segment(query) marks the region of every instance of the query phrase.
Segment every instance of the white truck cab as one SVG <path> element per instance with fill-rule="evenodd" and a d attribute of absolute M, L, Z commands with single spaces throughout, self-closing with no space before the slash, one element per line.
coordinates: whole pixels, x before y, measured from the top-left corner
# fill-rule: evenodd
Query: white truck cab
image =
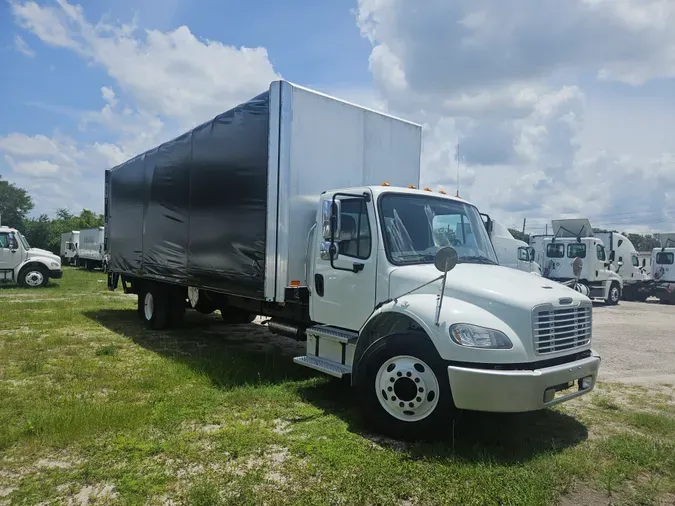
<path fill-rule="evenodd" d="M 526 242 L 515 239 L 506 226 L 492 219 L 489 231 L 491 240 L 498 258 L 500 265 L 520 270 L 534 274 L 541 275 L 542 273 L 540 265 L 535 260 L 535 256 L 534 249 L 529 246 Z"/>
<path fill-rule="evenodd" d="M 588 220 L 584 219 L 552 220 L 554 235 L 539 237 L 535 241 L 541 250 L 538 254 L 542 261 L 543 274 L 546 278 L 563 283 L 572 283 L 577 290 L 593 299 L 600 299 L 609 304 L 614 305 L 619 303 L 623 288 L 623 278 L 610 268 L 613 258 L 613 254 L 608 253 L 603 242 L 594 236 Z"/>
<path fill-rule="evenodd" d="M 595 233 L 594 236 L 601 240 L 609 253 L 609 257 L 611 261 L 611 268 L 623 279 L 623 284 L 622 295 L 624 300 L 640 301 L 644 303 L 651 294 L 652 280 L 651 273 L 647 268 L 645 259 L 640 260 L 639 254 L 631 241 L 624 235 L 617 232 L 607 232 L 603 233 Z"/>
<path fill-rule="evenodd" d="M 60 254 L 62 261 L 62 263 L 67 264 L 77 263 L 79 247 L 79 239 L 80 231 L 69 231 L 71 232 L 66 232 L 61 235 Z"/>
<path fill-rule="evenodd" d="M 61 261 L 60 257 L 48 251 L 31 247 L 23 235 L 17 229 L 0 226 L 0 282 L 13 282 L 27 288 L 33 288 L 47 286 L 49 279 L 60 279 L 62 276 Z"/>
<path fill-rule="evenodd" d="M 322 325 L 307 329 L 307 356 L 295 358 L 297 362 L 336 376 L 352 374 L 353 382 L 366 396 L 364 408 L 399 435 L 417 426 L 418 435 L 438 410 L 454 407 L 476 411 L 519 412 L 541 409 L 586 393 L 593 388 L 601 359 L 591 350 L 592 304 L 588 297 L 570 288 L 515 269 L 500 266 L 477 207 L 461 199 L 417 190 L 386 187 L 353 188 L 324 193 L 307 254 L 308 278 L 311 282 L 310 318 Z M 440 270 L 449 272 L 439 275 L 439 256 L 447 255 L 453 259 Z M 555 393 L 574 385 L 574 389 L 557 398 Z M 465 234 L 466 224 L 475 234 Z"/>
<path fill-rule="evenodd" d="M 661 303 L 668 304 L 675 304 L 675 241 L 668 239 L 664 247 L 658 248 L 654 248 L 652 252 L 652 276 L 655 283 L 654 295 L 660 299 Z"/>

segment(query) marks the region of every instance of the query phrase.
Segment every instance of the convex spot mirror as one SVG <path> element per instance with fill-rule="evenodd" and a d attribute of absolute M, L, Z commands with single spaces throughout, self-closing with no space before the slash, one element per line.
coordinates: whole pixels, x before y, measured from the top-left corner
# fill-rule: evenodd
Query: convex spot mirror
<path fill-rule="evenodd" d="M 441 272 L 448 272 L 452 270 L 457 265 L 458 261 L 458 257 L 457 253 L 455 249 L 451 247 L 445 247 L 438 250 L 435 257 L 434 262 L 435 267 Z"/>
<path fill-rule="evenodd" d="M 322 228 L 323 238 L 326 240 L 330 240 L 332 235 L 335 239 L 339 239 L 341 228 L 341 201 L 336 199 L 335 201 L 329 200 L 324 200 L 322 208 Z"/>

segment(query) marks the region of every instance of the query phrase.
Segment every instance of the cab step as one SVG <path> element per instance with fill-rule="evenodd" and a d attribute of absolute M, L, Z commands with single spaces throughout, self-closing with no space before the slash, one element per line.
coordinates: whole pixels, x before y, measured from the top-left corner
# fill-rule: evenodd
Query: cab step
<path fill-rule="evenodd" d="M 352 344 L 356 342 L 358 338 L 358 333 L 330 326 L 315 326 L 307 329 L 306 334 L 313 336 L 317 338 L 329 340 L 347 344 Z"/>
<path fill-rule="evenodd" d="M 332 360 L 320 357 L 308 355 L 309 356 L 300 356 L 293 359 L 295 363 L 299 364 L 335 377 L 340 378 L 351 374 L 351 367 L 339 363 Z"/>

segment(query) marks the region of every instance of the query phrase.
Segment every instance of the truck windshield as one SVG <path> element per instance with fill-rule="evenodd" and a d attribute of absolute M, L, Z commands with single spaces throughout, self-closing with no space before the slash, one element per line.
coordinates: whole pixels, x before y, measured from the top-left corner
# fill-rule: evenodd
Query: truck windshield
<path fill-rule="evenodd" d="M 28 242 L 22 234 L 17 232 L 15 234 L 19 239 L 22 243 L 25 250 L 29 250 L 30 248 L 30 246 Z"/>
<path fill-rule="evenodd" d="M 497 258 L 481 217 L 476 208 L 470 205 L 445 198 L 394 193 L 381 195 L 379 204 L 385 240 L 385 247 L 389 260 L 396 265 L 432 263 L 436 253 L 441 247 L 452 246 L 457 252 L 459 261 L 466 263 L 498 264 Z"/>

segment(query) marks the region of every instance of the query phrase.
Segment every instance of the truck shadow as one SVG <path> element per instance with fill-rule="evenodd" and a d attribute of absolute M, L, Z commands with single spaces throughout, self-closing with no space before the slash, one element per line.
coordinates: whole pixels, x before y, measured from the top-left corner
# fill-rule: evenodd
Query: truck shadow
<path fill-rule="evenodd" d="M 586 427 L 573 417 L 554 410 L 512 415 L 463 412 L 453 421 L 449 422 L 446 436 L 438 441 L 427 443 L 406 443 L 371 434 L 365 425 L 355 401 L 353 393 L 345 382 L 327 378 L 294 364 L 291 358 L 304 354 L 304 344 L 287 338 L 272 335 L 263 324 L 225 325 L 216 314 L 207 316 L 190 312 L 186 313 L 186 323 L 183 327 L 167 331 L 153 331 L 145 328 L 134 310 L 86 311 L 85 316 L 114 332 L 131 340 L 146 349 L 173 360 L 179 361 L 206 375 L 214 385 L 223 388 L 234 388 L 245 385 L 291 382 L 288 386 L 296 391 L 301 398 L 321 410 L 324 414 L 314 417 L 335 416 L 346 422 L 349 431 L 368 439 L 378 446 L 404 453 L 411 458 L 428 459 L 452 459 L 505 463 L 515 463 L 527 461 L 545 453 L 558 452 L 584 441 L 589 436 Z M 292 423 L 302 424 L 305 420 L 288 420 Z M 318 381 L 305 381 L 318 377 L 323 378 Z"/>

